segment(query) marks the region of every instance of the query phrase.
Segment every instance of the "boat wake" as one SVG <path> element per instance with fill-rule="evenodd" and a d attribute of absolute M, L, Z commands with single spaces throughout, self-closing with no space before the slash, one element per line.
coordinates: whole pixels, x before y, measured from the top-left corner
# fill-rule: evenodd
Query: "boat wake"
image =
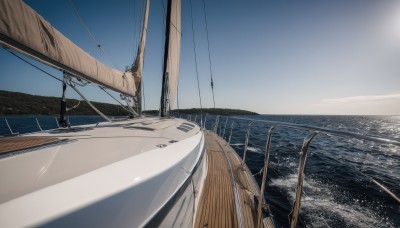
<path fill-rule="evenodd" d="M 304 183 L 304 188 L 301 206 L 301 215 L 304 224 L 308 227 L 392 227 L 396 226 L 385 216 L 381 215 L 381 207 L 385 207 L 383 205 L 373 208 L 368 207 L 366 202 L 352 197 L 350 193 L 340 190 L 338 186 L 327 184 L 307 177 Z M 277 187 L 287 194 L 289 200 L 293 204 L 295 197 L 295 189 L 297 181 L 297 174 L 290 174 L 289 176 L 278 178 L 271 181 L 270 185 Z"/>
<path fill-rule="evenodd" d="M 264 153 L 261 149 L 255 147 L 251 147 L 249 146 L 248 145 L 247 150 L 250 152 L 261 154 L 265 154 Z"/>
<path fill-rule="evenodd" d="M 260 148 L 255 146 L 248 146 L 247 149 L 248 153 L 249 152 L 255 153 L 262 154 L 264 155 L 265 151 L 262 151 L 264 150 Z M 230 145 L 233 146 L 233 147 L 243 149 L 244 145 L 243 143 L 234 143 Z"/>

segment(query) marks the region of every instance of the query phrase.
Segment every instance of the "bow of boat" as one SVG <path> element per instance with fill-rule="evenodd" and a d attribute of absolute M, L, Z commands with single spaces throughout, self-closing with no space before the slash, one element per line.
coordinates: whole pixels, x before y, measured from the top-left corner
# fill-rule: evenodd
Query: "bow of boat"
<path fill-rule="evenodd" d="M 143 226 L 164 217 L 165 208 L 171 208 L 170 202 L 192 178 L 194 170 L 199 166 L 204 150 L 204 138 L 201 129 L 196 125 L 185 120 L 169 118 L 140 118 L 138 119 L 84 126 L 67 129 L 59 129 L 0 139 L 0 144 L 3 149 L 6 144 L 8 148 L 1 154 L 0 165 L 0 178 L 1 182 L 0 197 L 0 223 L 2 227 L 13 227 L 62 224 L 77 225 Z"/>

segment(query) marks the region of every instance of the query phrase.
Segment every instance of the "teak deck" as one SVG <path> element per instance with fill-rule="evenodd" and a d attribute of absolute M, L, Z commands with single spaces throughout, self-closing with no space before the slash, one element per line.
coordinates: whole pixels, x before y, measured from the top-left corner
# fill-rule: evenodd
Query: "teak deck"
<path fill-rule="evenodd" d="M 12 137 L 1 137 L 0 140 L 0 154 L 16 151 L 18 150 L 31 148 L 55 142 L 61 140 L 55 137 L 32 136 L 14 136 Z"/>
<path fill-rule="evenodd" d="M 234 181 L 237 187 L 243 222 L 243 227 L 255 227 L 256 215 L 256 205 L 254 202 L 254 196 L 259 196 L 259 189 L 246 166 L 241 166 L 241 160 L 231 147 L 222 139 L 210 132 L 205 133 L 208 167 L 208 174 L 204 184 L 204 188 L 199 202 L 198 211 L 196 216 L 195 227 L 238 227 L 238 221 L 236 211 L 235 200 L 233 186 L 230 174 L 230 170 L 227 159 L 231 160 L 230 161 L 234 177 Z"/>

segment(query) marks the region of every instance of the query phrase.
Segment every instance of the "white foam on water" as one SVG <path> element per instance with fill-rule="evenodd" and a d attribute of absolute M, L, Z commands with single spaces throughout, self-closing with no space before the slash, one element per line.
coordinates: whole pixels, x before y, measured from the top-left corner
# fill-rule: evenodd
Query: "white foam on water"
<path fill-rule="evenodd" d="M 301 205 L 301 215 L 305 220 L 307 227 L 335 227 L 339 225 L 335 221 L 342 221 L 346 227 L 396 227 L 387 218 L 379 215 L 379 208 L 375 209 L 362 206 L 358 200 L 348 196 L 348 194 L 336 190 L 337 186 L 333 186 L 316 181 L 308 177 L 303 183 L 303 193 Z M 292 174 L 286 177 L 271 180 L 270 185 L 277 187 L 286 191 L 292 204 L 295 198 L 295 187 L 297 183 L 297 174 Z M 339 203 L 334 200 L 339 197 L 343 197 L 348 200 L 347 203 Z"/>
<path fill-rule="evenodd" d="M 279 161 L 280 162 L 276 162 L 270 161 L 271 168 L 272 167 L 298 167 L 298 162 L 297 162 L 292 159 L 288 157 L 286 158 L 285 158 Z"/>
<path fill-rule="evenodd" d="M 259 148 L 253 147 L 248 146 L 247 149 L 247 150 L 251 152 L 263 154 L 263 153 Z"/>
<path fill-rule="evenodd" d="M 241 143 L 232 143 L 229 145 L 234 146 L 242 146 L 245 144 Z"/>
<path fill-rule="evenodd" d="M 249 146 L 248 145 L 247 150 L 251 152 L 256 153 L 264 154 L 262 150 L 258 148 Z M 232 144 L 229 145 L 233 146 L 244 146 L 244 144 L 240 143 L 236 143 Z"/>

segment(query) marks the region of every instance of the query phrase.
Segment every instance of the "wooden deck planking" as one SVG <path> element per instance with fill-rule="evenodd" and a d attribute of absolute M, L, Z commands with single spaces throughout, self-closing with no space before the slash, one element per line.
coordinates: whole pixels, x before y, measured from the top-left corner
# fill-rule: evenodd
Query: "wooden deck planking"
<path fill-rule="evenodd" d="M 13 137 L 1 137 L 0 140 L 0 154 L 5 153 L 11 152 L 19 150 L 31 148 L 35 147 L 40 146 L 58 141 L 60 141 L 61 140 L 55 137 L 33 136 L 15 136 Z"/>
<path fill-rule="evenodd" d="M 201 196 L 198 207 L 198 211 L 195 222 L 195 227 L 238 227 L 234 195 L 229 169 L 226 158 L 230 160 L 234 174 L 235 181 L 237 185 L 244 227 L 255 227 L 254 223 L 255 219 L 255 206 L 252 201 L 250 191 L 254 194 L 259 194 L 258 186 L 254 183 L 252 178 L 248 172 L 248 170 L 241 167 L 241 161 L 234 151 L 225 141 L 208 131 L 205 135 L 206 139 L 206 143 L 208 164 L 208 175 L 204 184 L 204 189 Z"/>
<path fill-rule="evenodd" d="M 230 160 L 232 165 L 236 183 L 238 184 L 238 190 L 240 197 L 240 202 L 242 210 L 243 217 L 245 221 L 245 227 L 254 227 L 256 223 L 256 206 L 254 200 L 254 196 L 259 196 L 260 192 L 259 188 L 252 176 L 249 170 L 245 167 L 241 165 L 242 161 L 240 158 L 232 148 L 226 144 L 226 142 L 220 138 L 218 138 L 220 144 L 225 143 L 226 152 Z"/>
<path fill-rule="evenodd" d="M 247 166 L 241 166 L 242 161 L 238 154 L 229 146 L 227 144 L 223 139 L 217 138 L 221 144 L 225 143 L 225 144 L 228 149 L 227 153 L 232 163 L 235 167 L 234 169 L 236 182 L 241 186 L 239 189 L 239 194 L 241 194 L 241 200 L 242 208 L 244 216 L 247 220 L 246 227 L 250 227 L 257 223 L 257 206 L 253 200 L 250 195 L 254 194 L 255 198 L 260 196 L 260 189 L 258 185 Z M 277 227 L 274 221 L 272 216 L 268 216 L 263 219 L 263 223 L 264 227 L 269 228 L 273 228 Z"/>
<path fill-rule="evenodd" d="M 250 227 L 257 223 L 257 206 L 253 200 L 250 195 L 254 194 L 255 198 L 260 196 L 260 189 L 258 185 L 247 166 L 241 166 L 242 161 L 238 154 L 229 146 L 227 144 L 222 138 L 216 138 L 221 143 L 225 143 L 228 149 L 227 153 L 232 163 L 235 167 L 234 169 L 236 182 L 242 187 L 239 190 L 239 194 L 241 194 L 241 200 L 242 208 L 244 216 L 247 220 L 246 227 Z M 277 227 L 274 221 L 272 216 L 268 216 L 263 219 L 263 224 L 265 228 L 273 228 Z"/>

